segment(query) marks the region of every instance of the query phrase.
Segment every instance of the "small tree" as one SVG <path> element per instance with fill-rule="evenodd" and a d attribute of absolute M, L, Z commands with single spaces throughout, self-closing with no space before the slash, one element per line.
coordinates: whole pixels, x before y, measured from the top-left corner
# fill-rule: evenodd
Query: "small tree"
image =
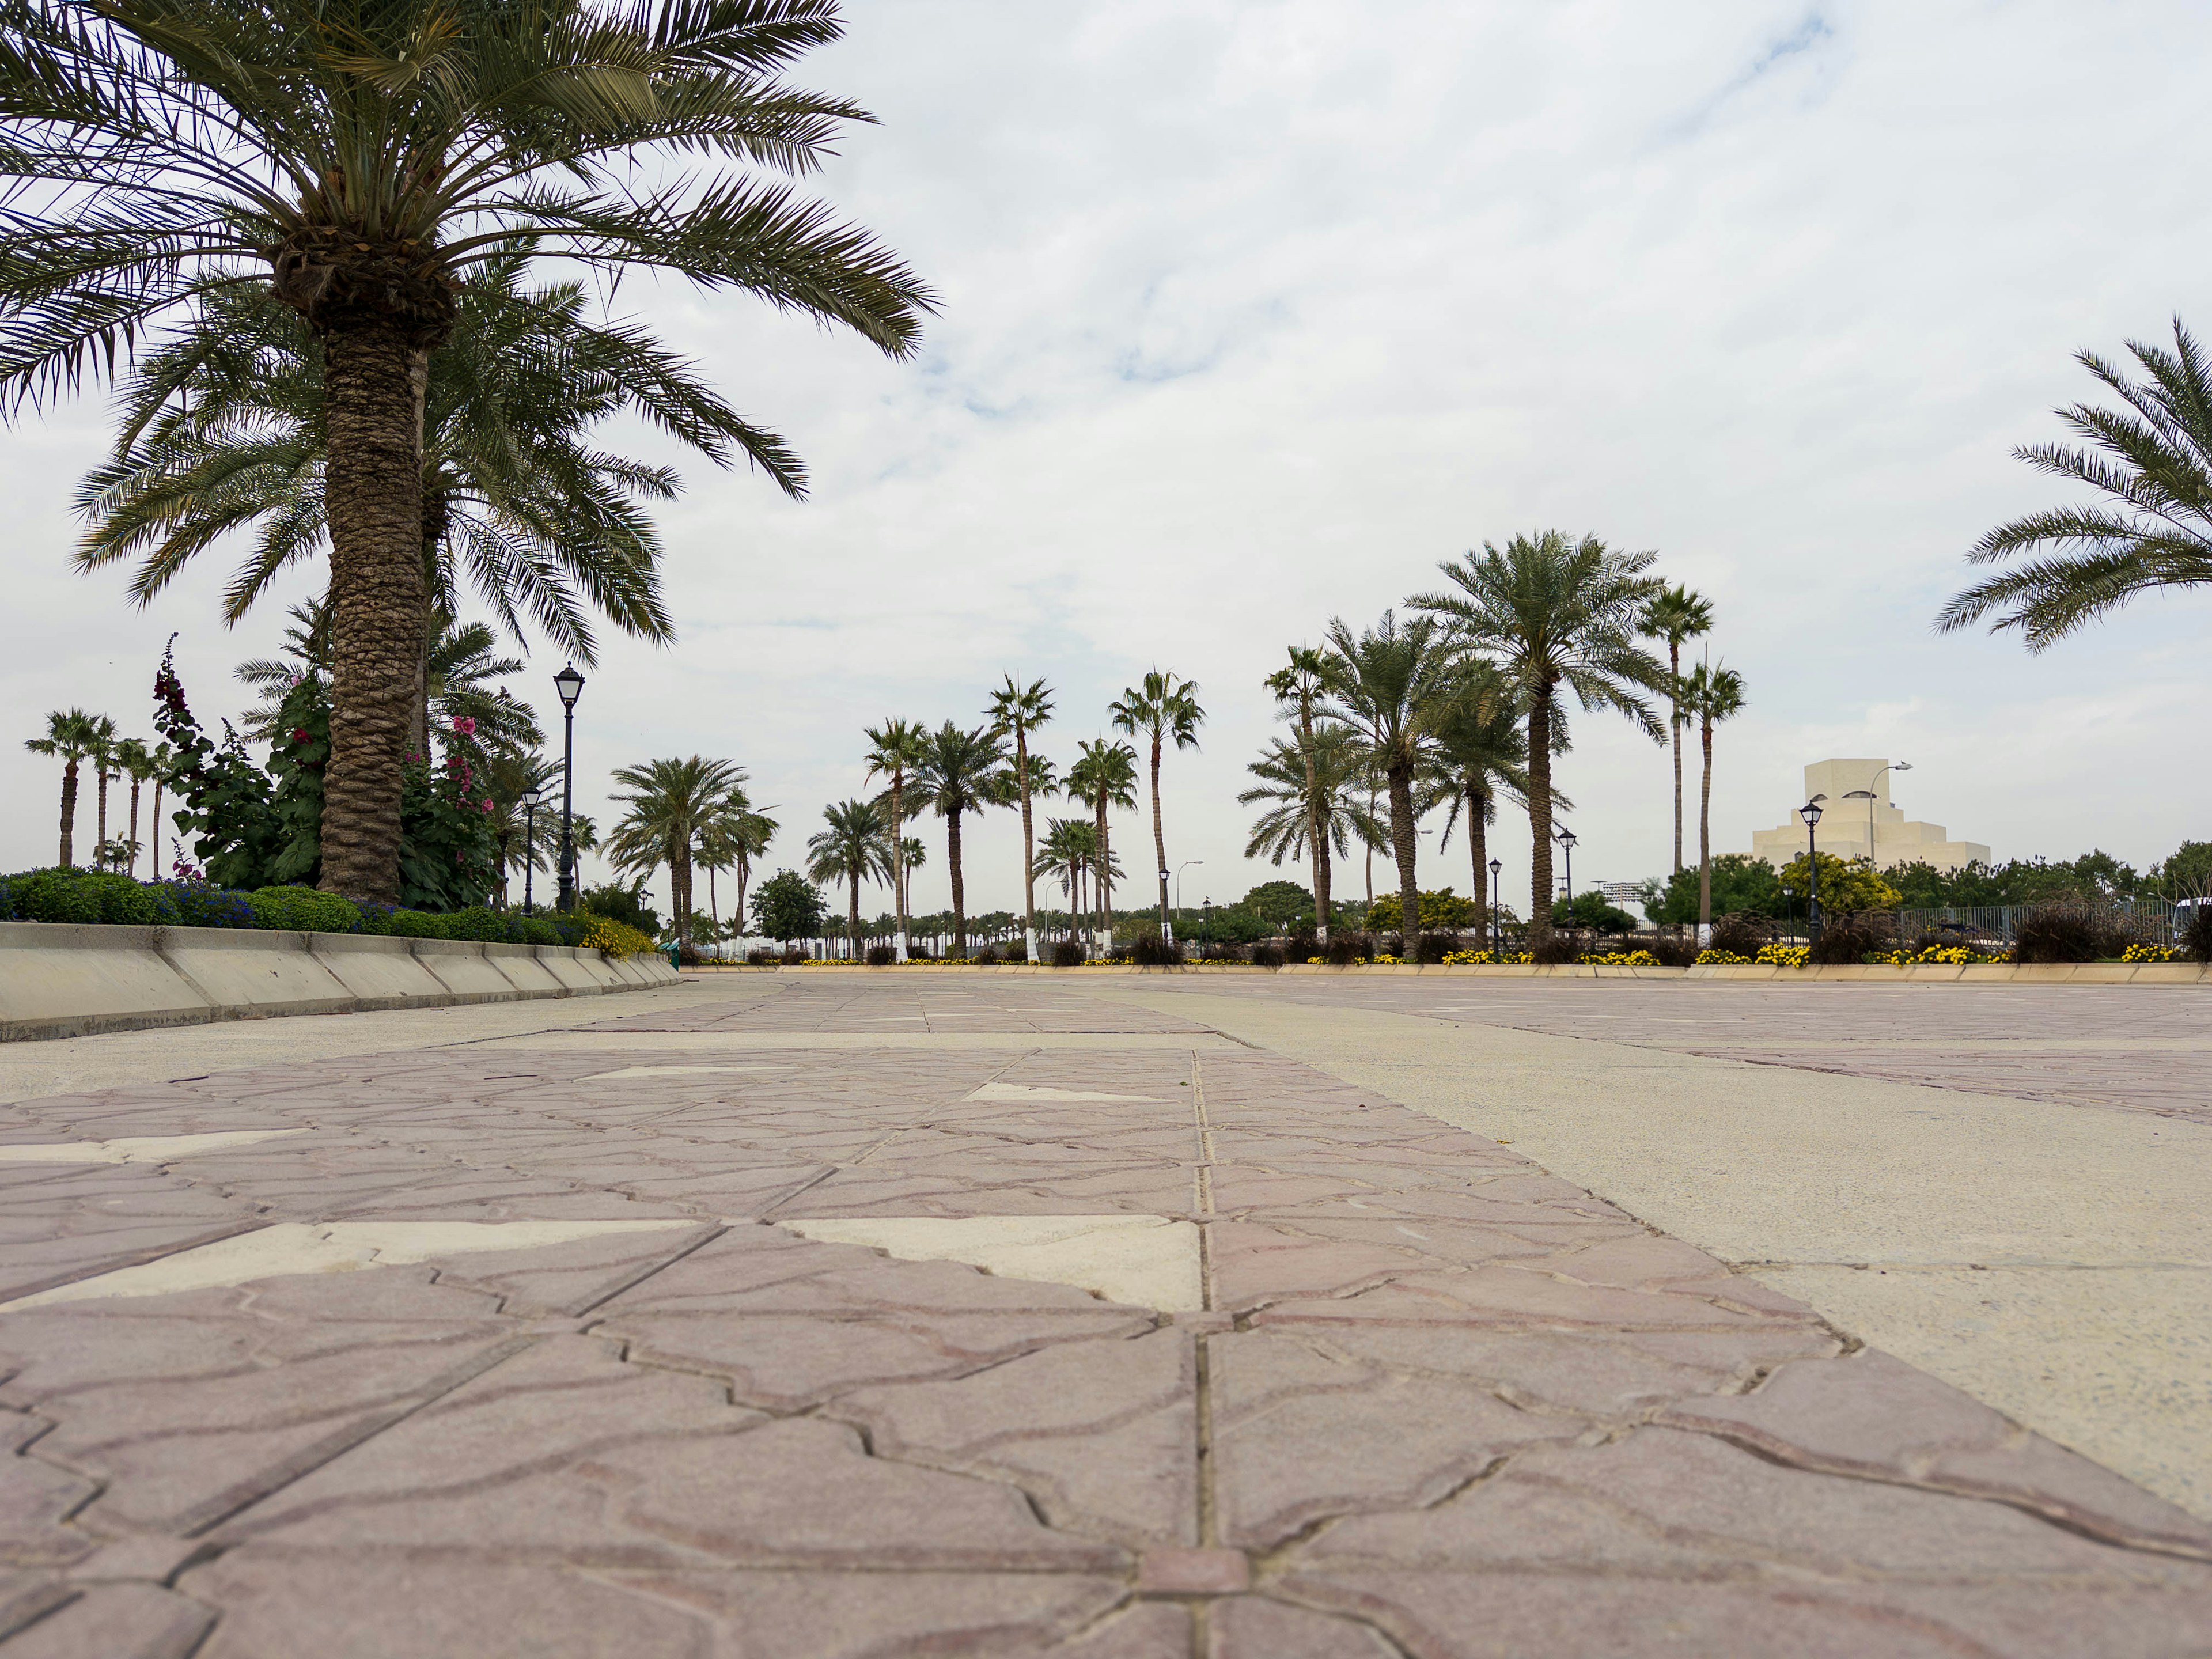
<path fill-rule="evenodd" d="M 791 870 L 781 870 L 761 884 L 751 900 L 751 909 L 758 932 L 781 942 L 821 935 L 829 915 L 829 907 L 822 893 L 804 877 Z"/>

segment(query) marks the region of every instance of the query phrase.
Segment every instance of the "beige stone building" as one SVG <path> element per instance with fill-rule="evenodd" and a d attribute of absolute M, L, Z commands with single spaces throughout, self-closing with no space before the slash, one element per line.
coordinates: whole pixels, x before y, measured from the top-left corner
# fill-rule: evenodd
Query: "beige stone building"
<path fill-rule="evenodd" d="M 1987 845 L 1952 839 L 1944 826 L 1908 820 L 1889 798 L 1890 783 L 1898 774 L 1893 763 L 1877 758 L 1834 758 L 1805 767 L 1805 793 L 1798 804 L 1818 799 L 1824 812 L 1816 830 L 1820 851 L 1848 860 L 1870 857 L 1877 869 L 1923 861 L 1948 872 L 1973 861 L 1989 862 L 1991 852 Z M 1752 854 L 1779 868 L 1806 851 L 1808 832 L 1794 808 L 1785 823 L 1776 829 L 1753 832 Z M 1871 791 L 1875 799 L 1848 799 L 1853 793 Z"/>

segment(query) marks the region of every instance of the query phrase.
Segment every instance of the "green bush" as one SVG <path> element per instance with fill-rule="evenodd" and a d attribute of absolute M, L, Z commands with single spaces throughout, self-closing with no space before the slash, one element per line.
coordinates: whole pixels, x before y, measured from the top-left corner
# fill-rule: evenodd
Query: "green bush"
<path fill-rule="evenodd" d="M 99 923 L 101 920 L 100 894 L 81 879 L 83 872 L 66 868 L 34 869 L 9 878 L 15 915 L 22 920 L 60 923 Z"/>
<path fill-rule="evenodd" d="M 568 942 L 562 939 L 561 930 L 552 918 L 537 915 L 517 919 L 519 941 L 536 945 L 557 946 Z"/>
<path fill-rule="evenodd" d="M 443 926 L 447 918 L 435 914 L 403 908 L 394 908 L 386 918 L 385 932 L 396 936 L 424 939 L 441 939 L 449 937 Z"/>
<path fill-rule="evenodd" d="M 446 925 L 443 938 L 490 942 L 507 942 L 511 937 L 509 917 L 479 904 L 449 914 L 439 919 Z"/>
<path fill-rule="evenodd" d="M 263 887 L 246 896 L 253 915 L 253 927 L 263 929 L 342 933 L 362 931 L 362 915 L 356 905 L 339 896 L 299 885 Z"/>

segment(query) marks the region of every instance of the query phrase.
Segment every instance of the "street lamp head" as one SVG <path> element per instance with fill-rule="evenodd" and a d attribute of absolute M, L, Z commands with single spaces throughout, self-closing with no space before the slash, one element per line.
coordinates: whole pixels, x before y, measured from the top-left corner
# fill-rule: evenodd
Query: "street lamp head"
<path fill-rule="evenodd" d="M 553 677 L 556 690 L 565 708 L 573 709 L 584 686 L 585 678 L 570 663 Z"/>
<path fill-rule="evenodd" d="M 521 792 L 520 798 L 521 804 L 526 808 L 534 810 L 541 802 L 543 798 L 543 786 L 534 784 Z"/>
<path fill-rule="evenodd" d="M 1910 762 L 1898 761 L 1891 763 L 1891 769 L 1901 771 L 1914 769 Z"/>
<path fill-rule="evenodd" d="M 1795 897 L 1795 890 L 1793 887 L 1784 884 L 1780 890 L 1782 896 L 1787 900 Z"/>
<path fill-rule="evenodd" d="M 1800 809 L 1798 815 L 1808 828 L 1817 825 L 1823 814 L 1819 802 L 1825 796 L 1817 796 Z"/>
<path fill-rule="evenodd" d="M 1872 800 L 1879 798 L 1873 790 L 1859 790 L 1847 793 L 1844 799 Z"/>
<path fill-rule="evenodd" d="M 1557 831 L 1556 838 L 1562 845 L 1571 848 L 1577 843 L 1577 836 L 1571 829 L 1563 827 Z"/>

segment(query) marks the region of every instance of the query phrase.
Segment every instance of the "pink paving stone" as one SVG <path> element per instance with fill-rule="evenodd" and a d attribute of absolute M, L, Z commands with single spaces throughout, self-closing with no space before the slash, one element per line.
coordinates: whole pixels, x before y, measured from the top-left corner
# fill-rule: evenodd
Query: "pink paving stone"
<path fill-rule="evenodd" d="M 189 1659 L 216 1619 L 215 1608 L 152 1584 L 98 1584 L 10 1639 L 5 1646 L 11 1659 Z"/>
<path fill-rule="evenodd" d="M 1430 1265 L 1413 1252 L 1298 1234 L 1289 1225 L 1218 1220 L 1207 1229 L 1208 1261 L 1218 1306 L 1236 1311 L 1296 1297 L 1341 1296 Z"/>
<path fill-rule="evenodd" d="M 1399 1651 L 1371 1628 L 1352 1620 L 1260 1596 L 1246 1595 L 1218 1600 L 1208 1608 L 1209 1643 L 1205 1659 L 1398 1659 Z"/>
<path fill-rule="evenodd" d="M 2105 1468 L 2026 1431 L 1960 1391 L 1877 1350 L 1865 1350 L 1848 1358 L 1784 1364 L 1754 1393 L 1735 1397 L 1680 1401 L 1661 1420 L 1725 1436 L 1767 1455 L 1809 1469 L 1856 1474 L 1990 1497 L 2021 1504 L 2104 1539 L 2212 1558 L 2212 1528 Z"/>
<path fill-rule="evenodd" d="M 1249 1559 L 1242 1550 L 1214 1548 L 1150 1549 L 1139 1559 L 1137 1587 L 1141 1594 L 1208 1595 L 1238 1595 L 1249 1588 L 1251 1575 Z"/>

